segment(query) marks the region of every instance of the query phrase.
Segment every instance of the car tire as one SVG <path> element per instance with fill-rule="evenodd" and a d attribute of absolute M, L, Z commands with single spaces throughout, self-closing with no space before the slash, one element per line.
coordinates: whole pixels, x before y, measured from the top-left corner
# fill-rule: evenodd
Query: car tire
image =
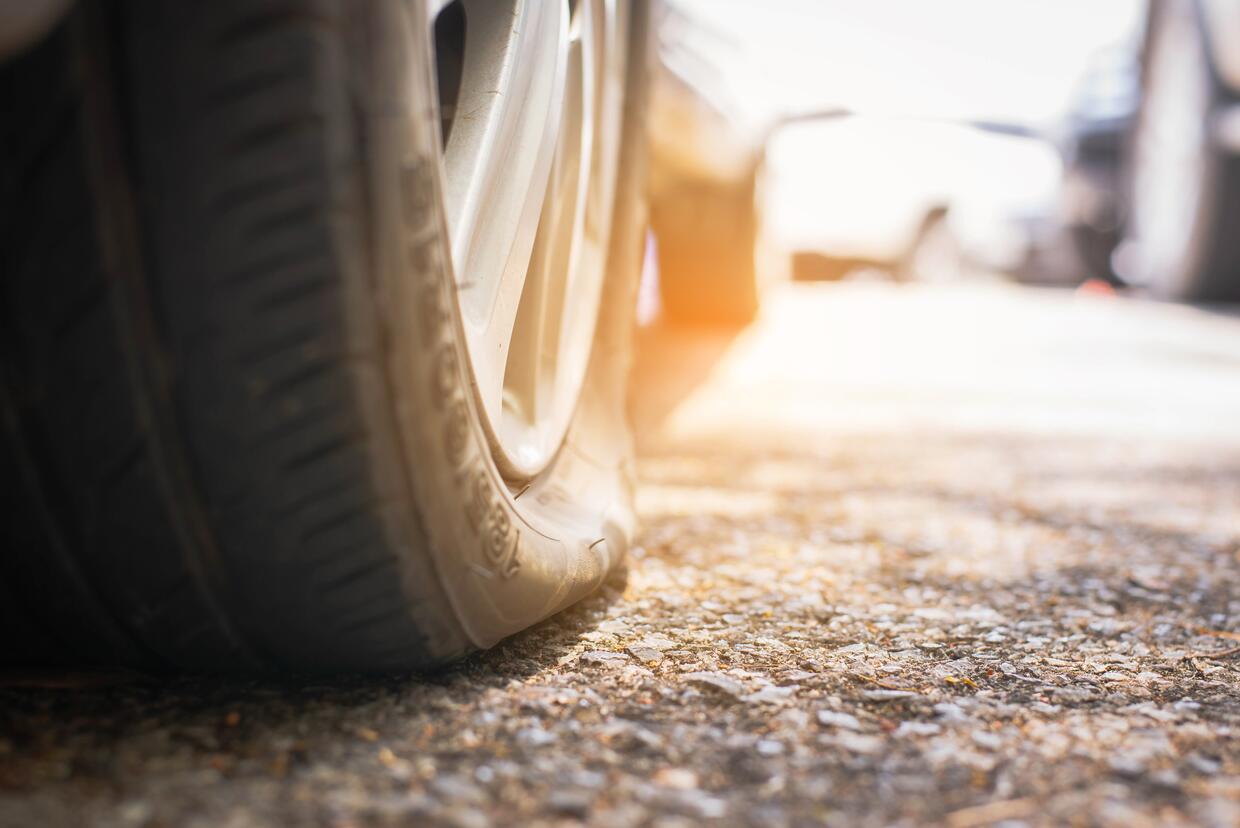
<path fill-rule="evenodd" d="M 1147 285 L 1155 294 L 1168 299 L 1201 302 L 1240 302 L 1240 240 L 1230 227 L 1240 210 L 1240 161 L 1218 145 L 1212 132 L 1212 115 L 1230 98 L 1211 63 L 1200 8 L 1193 0 L 1167 0 L 1151 4 L 1143 62 L 1144 90 L 1136 124 L 1129 173 L 1133 245 L 1139 264 L 1135 281 Z"/>
<path fill-rule="evenodd" d="M 13 163 L 3 182 L 6 271 L 3 314 L 3 486 L 10 507 L 0 578 L 7 622 L 0 635 L 4 660 L 96 662 L 159 669 L 334 672 L 424 669 L 494 643 L 588 595 L 621 560 L 633 528 L 630 445 L 623 410 L 645 216 L 641 189 L 648 12 L 644 3 L 590 2 L 592 53 L 574 41 L 549 101 L 592 99 L 579 121 L 609 128 L 562 165 L 558 153 L 540 169 L 548 176 L 614 174 L 611 190 L 580 187 L 588 222 L 566 225 L 602 252 L 586 336 L 561 435 L 535 469 L 515 468 L 484 402 L 461 296 L 471 287 L 472 270 L 459 269 L 446 205 L 450 188 L 430 11 L 420 3 L 342 0 L 233 0 L 188 4 L 138 1 L 82 5 L 40 46 L 4 67 L 7 122 L 0 136 Z M 568 14 L 568 5 L 524 3 L 537 14 Z"/>

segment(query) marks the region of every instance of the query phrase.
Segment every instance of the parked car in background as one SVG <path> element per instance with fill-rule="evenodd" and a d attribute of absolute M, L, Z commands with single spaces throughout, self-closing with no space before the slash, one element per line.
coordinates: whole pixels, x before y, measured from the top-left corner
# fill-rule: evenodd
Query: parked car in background
<path fill-rule="evenodd" d="M 1123 277 L 1168 298 L 1193 301 L 1240 302 L 1240 172 L 1240 4 L 1230 0 L 1150 0 L 1140 58 L 1141 100 L 1131 137 L 1132 147 L 1126 171 L 1131 215 L 1117 260 Z"/>
<path fill-rule="evenodd" d="M 824 117 L 791 118 L 773 134 L 767 151 L 766 226 L 770 245 L 788 258 L 793 279 L 838 279 L 858 270 L 879 270 L 897 280 L 938 281 L 957 278 L 971 270 L 1014 272 L 1027 264 L 1039 241 L 1033 235 L 1033 222 L 1050 215 L 1061 169 L 1055 148 L 1043 139 L 955 122 L 855 116 L 833 111 Z"/>

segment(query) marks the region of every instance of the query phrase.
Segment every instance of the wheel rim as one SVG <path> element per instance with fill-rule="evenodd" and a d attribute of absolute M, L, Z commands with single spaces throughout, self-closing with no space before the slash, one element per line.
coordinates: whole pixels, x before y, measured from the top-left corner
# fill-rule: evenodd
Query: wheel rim
<path fill-rule="evenodd" d="M 431 0 L 431 14 L 437 32 L 464 30 L 451 47 L 437 42 L 444 129 L 443 177 L 447 218 L 461 319 L 482 417 L 498 467 L 509 478 L 529 478 L 545 468 L 563 443 L 581 392 L 599 310 L 618 155 L 621 67 L 615 0 L 458 0 L 453 3 Z"/>
<path fill-rule="evenodd" d="M 1142 109 L 1136 130 L 1133 205 L 1133 220 L 1142 264 L 1141 273 L 1145 281 L 1167 290 L 1175 286 L 1191 267 L 1189 259 L 1206 173 L 1206 121 L 1209 109 L 1210 89 L 1200 32 L 1189 6 L 1169 5 L 1152 42 Z"/>

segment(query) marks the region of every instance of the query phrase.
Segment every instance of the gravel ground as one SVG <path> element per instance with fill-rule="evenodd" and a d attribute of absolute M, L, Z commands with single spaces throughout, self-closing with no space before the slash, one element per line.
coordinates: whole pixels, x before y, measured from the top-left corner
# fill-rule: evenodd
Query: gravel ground
<path fill-rule="evenodd" d="M 760 325 L 734 339 L 648 334 L 639 366 L 643 532 L 628 571 L 583 605 L 439 676 L 281 686 L 101 675 L 9 676 L 0 688 L 0 825 L 550 824 L 584 820 L 598 825 L 801 824 L 1240 825 L 1240 320 L 1182 308 L 994 287 L 926 290 L 850 285 L 778 291 Z"/>

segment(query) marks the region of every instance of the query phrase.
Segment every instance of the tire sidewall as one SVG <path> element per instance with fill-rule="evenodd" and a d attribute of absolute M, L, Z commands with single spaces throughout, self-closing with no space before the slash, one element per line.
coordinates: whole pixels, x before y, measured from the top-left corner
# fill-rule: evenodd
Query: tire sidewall
<path fill-rule="evenodd" d="M 1149 289 L 1163 299 L 1192 299 L 1208 289 L 1211 252 L 1218 242 L 1218 214 L 1223 191 L 1219 179 L 1231 166 L 1207 133 L 1202 150 L 1200 173 L 1196 178 L 1195 205 L 1191 226 L 1184 229 L 1190 235 L 1179 260 L 1169 271 L 1155 274 L 1149 282 Z M 1195 0 L 1185 0 L 1185 10 L 1191 17 L 1201 39 L 1202 48 L 1199 52 L 1200 70 L 1207 87 L 1207 106 L 1201 117 L 1207 120 L 1226 95 L 1209 51 L 1201 8 Z M 1152 69 L 1154 42 L 1159 37 L 1167 15 L 1177 13 L 1173 2 L 1152 2 L 1147 22 L 1142 59 L 1143 87 Z M 1138 156 L 1134 140 L 1128 152 L 1132 166 L 1128 177 L 1130 198 L 1135 197 Z M 1149 117 L 1144 93 L 1136 129 L 1142 130 L 1141 120 Z"/>

